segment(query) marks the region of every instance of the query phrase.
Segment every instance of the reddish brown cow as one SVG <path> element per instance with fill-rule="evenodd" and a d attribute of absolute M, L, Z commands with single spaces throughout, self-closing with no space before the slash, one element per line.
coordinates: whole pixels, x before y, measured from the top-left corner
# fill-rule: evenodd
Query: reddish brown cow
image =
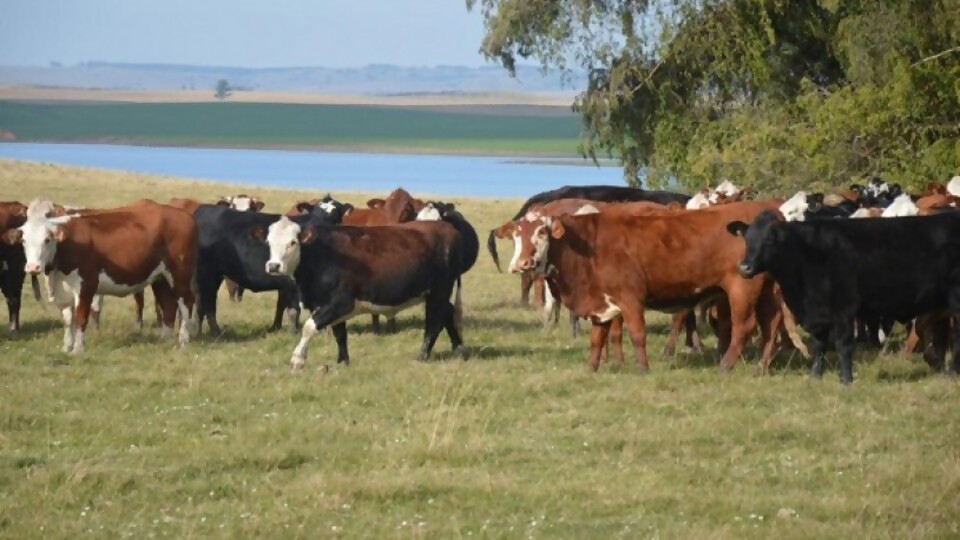
<path fill-rule="evenodd" d="M 621 314 L 634 346 L 638 370 L 648 370 L 644 310 L 648 307 L 661 310 L 687 309 L 710 298 L 722 298 L 720 311 L 729 310 L 729 320 L 719 328 L 722 371 L 731 369 L 740 355 L 748 337 L 759 322 L 762 336 L 761 368 L 765 372 L 774 353 L 776 332 L 782 316 L 774 293 L 774 282 L 765 276 L 756 282 L 739 277 L 737 265 L 743 256 L 744 245 L 724 239 L 726 223 L 740 219 L 751 219 L 763 210 L 777 208 L 779 201 L 733 203 L 695 212 L 646 216 L 634 216 L 614 211 L 580 216 L 544 217 L 516 222 L 513 234 L 521 249 L 510 265 L 513 272 L 536 271 L 546 274 L 549 285 L 566 307 L 578 315 L 590 318 L 593 324 L 589 362 L 592 369 L 598 369 L 602 346 L 607 340 L 611 321 Z"/>
<path fill-rule="evenodd" d="M 163 313 L 165 330 L 172 328 L 179 312 L 182 322 L 179 334 L 179 345 L 185 345 L 189 340 L 189 323 L 194 301 L 191 285 L 197 254 L 198 231 L 194 218 L 184 211 L 145 200 L 131 206 L 79 215 L 50 219 L 46 217 L 53 205 L 48 199 L 30 203 L 27 220 L 21 227 L 7 232 L 2 239 L 9 244 L 22 242 L 26 257 L 25 270 L 33 274 L 48 273 L 54 301 L 62 312 L 65 324 L 64 351 L 77 352 L 84 350 L 84 335 L 93 299 L 98 294 L 125 296 L 151 286 Z"/>

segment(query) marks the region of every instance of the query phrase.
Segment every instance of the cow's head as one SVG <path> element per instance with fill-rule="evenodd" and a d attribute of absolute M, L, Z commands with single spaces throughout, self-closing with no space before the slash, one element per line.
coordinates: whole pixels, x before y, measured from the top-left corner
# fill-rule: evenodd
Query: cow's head
<path fill-rule="evenodd" d="M 314 237 L 314 232 L 311 227 L 304 228 L 284 216 L 279 220 L 273 223 L 267 229 L 265 239 L 269 247 L 270 256 L 265 265 L 266 274 L 293 276 L 300 262 L 301 250 L 301 243 L 306 244 L 310 243 Z M 256 237 L 263 234 L 262 226 L 258 226 L 250 233 Z"/>
<path fill-rule="evenodd" d="M 446 203 L 439 201 L 427 201 L 417 215 L 416 220 L 421 221 L 439 221 L 446 217 L 449 214 L 456 211 L 455 203 Z"/>
<path fill-rule="evenodd" d="M 401 188 L 397 188 L 389 194 L 384 203 L 382 208 L 392 223 L 402 223 L 412 221 L 417 218 L 418 209 L 423 207 L 423 203 L 414 199 L 409 192 Z"/>
<path fill-rule="evenodd" d="M 249 196 L 245 194 L 241 194 L 235 196 L 221 197 L 219 201 L 215 204 L 229 207 L 238 211 L 249 212 L 259 212 L 264 208 L 265 203 L 257 198 Z"/>
<path fill-rule="evenodd" d="M 555 239 L 562 238 L 565 229 L 559 219 L 543 216 L 538 213 L 528 213 L 525 217 L 517 221 L 508 223 L 496 230 L 496 235 L 501 238 L 513 237 L 515 250 L 508 269 L 513 273 L 521 273 L 534 271 L 542 273 L 545 269 L 548 249 L 551 237 Z"/>
<path fill-rule="evenodd" d="M 785 238 L 785 224 L 775 212 L 765 211 L 758 215 L 750 225 L 740 221 L 735 221 L 728 224 L 727 229 L 730 234 L 743 237 L 746 244 L 745 256 L 738 266 L 738 271 L 744 278 L 750 278 L 768 270 L 779 254 L 780 246 Z"/>
<path fill-rule="evenodd" d="M 799 191 L 792 197 L 780 205 L 779 210 L 787 221 L 804 221 L 806 213 L 811 208 L 811 199 L 805 191 Z M 822 193 L 821 195 L 821 203 L 822 201 Z"/>
<path fill-rule="evenodd" d="M 334 199 L 328 194 L 324 198 L 318 201 L 310 213 L 314 217 L 324 224 L 333 225 L 341 223 L 344 216 L 355 208 L 350 203 L 342 203 Z"/>

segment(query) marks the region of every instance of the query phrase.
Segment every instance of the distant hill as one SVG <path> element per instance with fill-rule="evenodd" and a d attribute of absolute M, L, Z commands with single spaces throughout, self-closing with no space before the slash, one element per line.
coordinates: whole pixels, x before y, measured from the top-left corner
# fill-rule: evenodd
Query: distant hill
<path fill-rule="evenodd" d="M 535 66 L 518 66 L 516 79 L 512 78 L 499 66 L 473 68 L 461 66 L 405 67 L 390 65 L 371 65 L 355 68 L 298 67 L 288 68 L 249 68 L 156 64 L 140 64 L 88 62 L 73 66 L 32 67 L 28 66 L 0 66 L 0 85 L 65 87 L 125 90 L 190 90 L 213 89 L 218 79 L 227 79 L 232 86 L 246 90 L 272 92 L 319 92 L 337 94 L 394 95 L 398 94 L 503 92 L 516 93 L 567 93 L 571 95 L 582 89 L 586 83 L 586 77 L 578 73 L 565 82 L 558 73 L 544 74 Z"/>

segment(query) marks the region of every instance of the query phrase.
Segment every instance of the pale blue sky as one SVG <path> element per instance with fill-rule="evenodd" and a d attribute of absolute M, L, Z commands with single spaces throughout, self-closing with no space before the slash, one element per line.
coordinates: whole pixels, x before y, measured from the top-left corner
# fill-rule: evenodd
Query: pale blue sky
<path fill-rule="evenodd" d="M 164 63 L 256 67 L 316 66 L 347 67 L 378 63 L 412 66 L 455 65 L 477 66 L 486 63 L 478 53 L 483 31 L 479 12 L 467 13 L 463 0 L 0 0 L 0 65 L 46 65 L 53 60 L 69 65 L 85 61 Z"/>

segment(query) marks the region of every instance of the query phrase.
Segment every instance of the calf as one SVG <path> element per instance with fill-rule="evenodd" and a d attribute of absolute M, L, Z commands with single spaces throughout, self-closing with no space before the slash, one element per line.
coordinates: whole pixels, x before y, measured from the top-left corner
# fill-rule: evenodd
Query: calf
<path fill-rule="evenodd" d="M 347 343 L 346 320 L 363 313 L 395 314 L 402 310 L 422 302 L 426 304 L 424 337 L 418 359 L 427 359 L 441 330 L 446 328 L 455 354 L 466 355 L 458 325 L 461 295 L 458 287 L 455 306 L 450 303 L 450 296 L 465 267 L 461 237 L 454 226 L 445 222 L 416 222 L 387 227 L 332 227 L 316 224 L 300 225 L 285 217 L 270 226 L 266 238 L 271 258 L 266 264 L 267 273 L 295 278 L 303 304 L 312 313 L 303 327 L 301 338 L 291 357 L 291 365 L 294 369 L 303 367 L 310 339 L 326 326 L 331 326 L 338 346 L 338 362 L 349 363 Z"/>
<path fill-rule="evenodd" d="M 278 298 L 271 330 L 281 329 L 284 312 L 288 315 L 291 331 L 296 331 L 299 309 L 295 285 L 289 278 L 267 274 L 264 266 L 269 258 L 269 251 L 260 237 L 251 236 L 250 231 L 256 229 L 265 232 L 269 226 L 283 217 L 275 214 L 242 212 L 215 205 L 199 205 L 193 213 L 200 231 L 199 250 L 196 278 L 199 301 L 197 312 L 200 325 L 206 320 L 211 332 L 216 335 L 221 331 L 217 316 L 217 292 L 224 279 L 234 280 L 239 286 L 254 292 L 278 291 Z M 310 214 L 294 217 L 298 223 L 305 223 L 313 219 L 332 225 L 341 222 L 345 206 L 327 196 Z"/>
<path fill-rule="evenodd" d="M 135 206 L 50 219 L 45 216 L 53 205 L 48 199 L 31 202 L 26 222 L 20 227 L 7 232 L 3 240 L 10 244 L 22 242 L 26 258 L 25 270 L 31 274 L 48 273 L 55 303 L 61 309 L 65 324 L 64 349 L 67 353 L 84 351 L 84 337 L 91 305 L 95 295 L 127 296 L 151 286 L 164 315 L 165 333 L 174 325 L 178 312 L 182 320 L 178 343 L 185 346 L 189 340 L 188 326 L 194 303 L 191 282 L 197 255 L 197 227 L 190 215 L 178 209 L 148 201 L 141 201 Z"/>
<path fill-rule="evenodd" d="M 754 283 L 737 275 L 737 262 L 742 258 L 743 246 L 728 240 L 723 227 L 736 216 L 752 217 L 779 202 L 741 202 L 689 213 L 637 216 L 614 212 L 517 221 L 513 236 L 518 247 L 510 266 L 512 272 L 536 271 L 546 275 L 548 283 L 568 309 L 593 321 L 589 365 L 596 371 L 612 320 L 621 314 L 634 346 L 638 370 L 647 371 L 645 308 L 669 311 L 689 309 L 710 298 L 725 298 L 722 309 L 730 310 L 729 325 L 720 329 L 721 370 L 726 371 L 733 367 L 758 320 L 763 338 L 760 366 L 765 372 L 774 353 L 775 335 L 781 316 L 774 296 L 772 279 Z"/>
<path fill-rule="evenodd" d="M 741 220 L 728 224 L 729 233 L 745 237 L 746 252 L 740 265 L 740 273 L 748 278 L 768 271 L 781 287 L 786 303 L 812 338 L 813 376 L 822 377 L 825 352 L 831 339 L 840 357 L 840 381 L 846 384 L 853 381 L 853 358 L 855 318 L 889 318 L 905 323 L 916 316 L 944 309 L 960 315 L 960 250 L 956 249 L 955 239 L 960 237 L 960 215 L 951 213 L 933 216 L 886 219 L 834 220 L 803 223 L 785 223 L 774 212 L 763 212 L 749 226 Z M 960 370 L 960 340 L 955 340 L 952 374 Z"/>
<path fill-rule="evenodd" d="M 0 292 L 4 296 L 8 309 L 8 327 L 10 332 L 17 332 L 20 328 L 20 315 L 22 290 L 25 274 L 24 268 L 26 261 L 23 246 L 19 244 L 11 245 L 0 242 Z M 18 202 L 0 202 L 0 237 L 9 230 L 22 226 L 26 222 L 27 207 Z M 31 281 L 35 297 L 38 301 L 41 299 L 39 285 L 36 275 L 31 275 Z"/>

